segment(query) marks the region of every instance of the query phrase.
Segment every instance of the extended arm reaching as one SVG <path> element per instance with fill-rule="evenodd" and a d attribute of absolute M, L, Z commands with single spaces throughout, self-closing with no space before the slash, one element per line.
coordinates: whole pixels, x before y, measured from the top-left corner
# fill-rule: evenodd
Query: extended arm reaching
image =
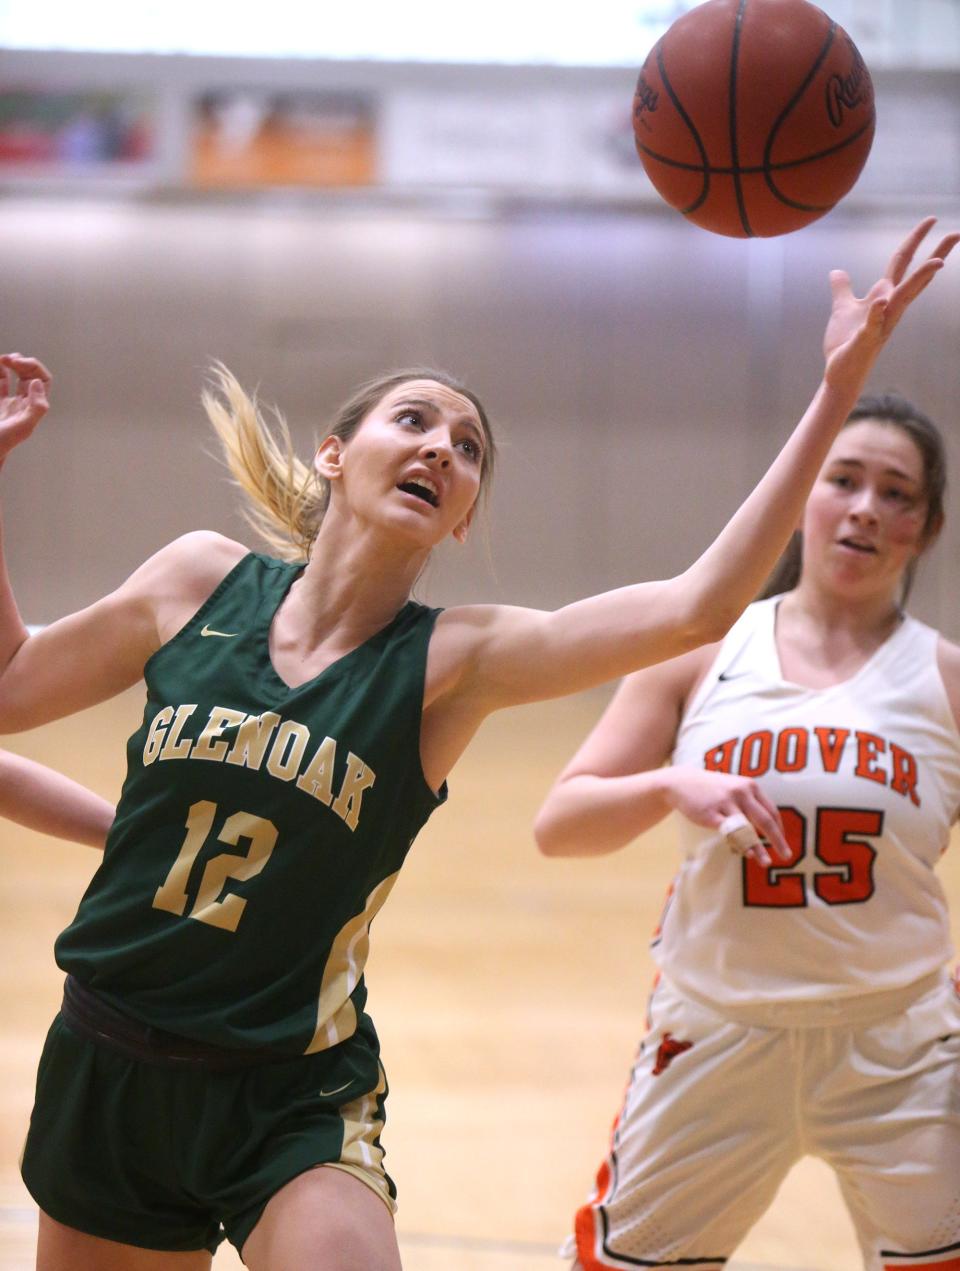
<path fill-rule="evenodd" d="M 66 617 L 29 636 L 18 609 L 4 561 L 0 534 L 0 732 L 20 731 L 85 708 L 110 697 L 137 682 L 150 655 L 182 625 L 247 549 L 220 535 L 199 531 L 182 536 L 153 555 L 114 591 L 83 610 Z M 0 355 L 0 467 L 14 448 L 30 436 L 49 408 L 51 374 L 38 360 L 17 354 Z"/>
<path fill-rule="evenodd" d="M 835 437 L 860 394 L 868 371 L 908 307 L 939 271 L 960 235 L 946 235 L 925 262 L 908 272 L 919 245 L 934 223 L 931 217 L 916 227 L 895 252 L 884 274 L 862 299 L 855 296 L 845 272 L 831 274 L 832 308 L 824 339 L 825 373 L 812 402 L 774 462 L 714 542 L 682 575 L 665 581 L 638 584 L 591 597 L 551 613 L 494 606 L 460 608 L 447 616 L 451 649 L 460 642 L 459 664 L 467 669 L 460 689 L 486 709 L 571 693 L 671 657 L 722 636 L 762 585 L 800 518 L 806 497 Z"/>

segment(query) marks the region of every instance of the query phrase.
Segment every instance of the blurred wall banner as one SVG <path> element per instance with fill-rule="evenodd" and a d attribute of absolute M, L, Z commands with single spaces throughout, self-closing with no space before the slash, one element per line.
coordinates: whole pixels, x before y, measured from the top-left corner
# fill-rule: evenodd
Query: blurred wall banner
<path fill-rule="evenodd" d="M 369 186 L 378 182 L 377 101 L 372 93 L 343 91 L 285 93 L 261 89 L 226 88 L 205 92 L 194 101 L 191 149 L 191 181 L 200 188 L 247 189 L 269 186 L 333 187 Z"/>
<path fill-rule="evenodd" d="M 148 166 L 156 157 L 156 103 L 152 98 L 136 91 L 25 86 L 0 88 L 0 177 L 45 176 L 110 176 Z"/>

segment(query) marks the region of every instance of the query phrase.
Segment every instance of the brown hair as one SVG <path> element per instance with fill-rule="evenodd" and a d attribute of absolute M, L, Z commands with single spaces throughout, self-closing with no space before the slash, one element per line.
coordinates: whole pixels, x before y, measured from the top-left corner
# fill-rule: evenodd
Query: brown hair
<path fill-rule="evenodd" d="M 860 398 L 844 423 L 845 427 L 864 420 L 873 420 L 902 430 L 915 444 L 921 456 L 923 468 L 923 491 L 927 509 L 922 535 L 924 548 L 935 539 L 944 521 L 944 507 L 947 479 L 946 453 L 942 437 L 937 427 L 927 415 L 907 399 L 890 391 L 877 395 L 866 395 Z M 802 534 L 796 530 L 759 597 L 765 598 L 794 589 L 799 581 L 802 565 Z M 914 558 L 905 572 L 901 604 L 905 604 L 913 584 L 917 562 Z"/>
<path fill-rule="evenodd" d="M 264 418 L 255 395 L 250 397 L 227 368 L 218 362 L 212 368 L 213 385 L 203 391 L 201 400 L 208 417 L 221 442 L 225 463 L 246 498 L 244 516 L 267 544 L 285 560 L 307 560 L 328 506 L 330 494 L 328 483 L 311 467 L 296 457 L 287 421 L 277 409 L 272 407 L 270 423 Z M 432 380 L 468 399 L 476 408 L 485 438 L 481 475 L 481 493 L 487 493 L 492 476 L 496 450 L 488 417 L 480 400 L 451 374 L 427 367 L 412 367 L 383 374 L 360 385 L 341 407 L 326 435 L 334 435 L 346 443 L 385 395 L 408 381 Z"/>

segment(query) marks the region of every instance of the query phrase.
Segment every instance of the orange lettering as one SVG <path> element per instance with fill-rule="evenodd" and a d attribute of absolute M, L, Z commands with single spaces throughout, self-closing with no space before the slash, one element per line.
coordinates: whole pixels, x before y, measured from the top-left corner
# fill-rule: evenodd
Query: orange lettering
<path fill-rule="evenodd" d="M 704 768 L 711 771 L 719 771 L 728 773 L 732 771 L 734 751 L 736 746 L 736 737 L 716 746 L 704 754 Z"/>
<path fill-rule="evenodd" d="M 837 773 L 844 747 L 849 734 L 849 729 L 818 727 L 814 729 L 818 739 L 824 771 L 828 773 Z"/>
<path fill-rule="evenodd" d="M 808 752 L 808 734 L 806 729 L 800 728 L 786 728 L 779 734 L 777 742 L 775 765 L 778 772 L 783 773 L 801 771 L 806 767 Z"/>
<path fill-rule="evenodd" d="M 881 738 L 870 733 L 857 731 L 856 736 L 858 747 L 858 756 L 855 775 L 874 781 L 881 784 L 886 784 L 886 773 L 875 766 L 876 756 L 886 750 L 886 742 Z"/>
<path fill-rule="evenodd" d="M 773 738 L 772 732 L 768 730 L 762 730 L 750 734 L 744 739 L 740 757 L 739 774 L 750 777 L 759 777 L 768 771 Z"/>
<path fill-rule="evenodd" d="M 918 772 L 916 760 L 910 753 L 891 742 L 891 753 L 893 772 L 891 783 L 891 788 L 897 793 L 909 798 L 915 806 L 921 806 L 921 799 L 916 789 L 918 778 Z"/>

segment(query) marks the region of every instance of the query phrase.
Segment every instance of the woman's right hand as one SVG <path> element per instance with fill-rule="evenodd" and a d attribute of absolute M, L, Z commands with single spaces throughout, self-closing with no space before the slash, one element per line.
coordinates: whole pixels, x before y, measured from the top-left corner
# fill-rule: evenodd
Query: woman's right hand
<path fill-rule="evenodd" d="M 720 831 L 722 823 L 729 817 L 744 817 L 757 833 L 757 841 L 742 849 L 732 845 L 732 849 L 755 859 L 764 867 L 775 863 L 762 839 L 772 848 L 775 855 L 785 862 L 792 858 L 784 835 L 782 823 L 778 810 L 751 778 L 685 766 L 675 766 L 665 770 L 664 775 L 668 780 L 663 793 L 667 801 L 676 811 L 695 824 Z"/>
<path fill-rule="evenodd" d="M 13 353 L 0 356 L 0 467 L 14 448 L 29 437 L 49 409 L 49 388 L 52 378 L 50 372 L 39 360 Z"/>

